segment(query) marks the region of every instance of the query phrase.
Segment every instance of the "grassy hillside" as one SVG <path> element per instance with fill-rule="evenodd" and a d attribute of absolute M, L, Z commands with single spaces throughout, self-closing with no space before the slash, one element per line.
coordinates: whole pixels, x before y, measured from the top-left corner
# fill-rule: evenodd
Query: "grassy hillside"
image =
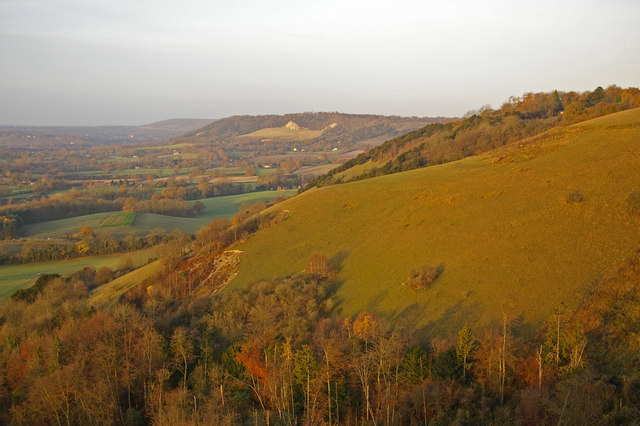
<path fill-rule="evenodd" d="M 77 233 L 81 228 L 88 226 L 98 230 L 100 224 L 114 212 L 105 212 L 63 219 L 54 220 L 27 225 L 21 227 L 20 232 L 21 236 L 32 238 L 62 238 L 63 235 L 69 233 Z"/>
<path fill-rule="evenodd" d="M 123 294 L 130 289 L 161 270 L 163 264 L 159 259 L 153 262 L 139 268 L 112 281 L 97 288 L 92 295 L 89 302 L 90 305 L 103 307 L 116 303 Z"/>
<path fill-rule="evenodd" d="M 313 139 L 318 137 L 322 134 L 322 130 L 312 130 L 304 128 L 292 129 L 284 127 L 278 127 L 274 128 L 265 128 L 245 135 L 241 135 L 240 137 L 259 138 L 270 141 L 303 141 Z"/>
<path fill-rule="evenodd" d="M 470 111 L 466 118 L 444 124 L 434 123 L 389 140 L 363 153 L 310 182 L 305 188 L 341 183 L 401 172 L 444 163 L 491 151 L 540 134 L 552 128 L 562 127 L 625 110 L 640 107 L 640 90 L 633 88 L 622 89 L 616 86 L 609 86 L 606 90 L 601 87 L 583 93 L 569 92 L 527 93 L 518 98 L 512 97 L 498 109 L 484 108 L 478 111 Z"/>
<path fill-rule="evenodd" d="M 454 162 L 356 182 L 310 190 L 273 208 L 289 210 L 287 221 L 257 233 L 237 248 L 243 251 L 239 273 L 227 288 L 238 289 L 253 281 L 303 272 L 308 254 L 318 250 L 331 259 L 337 270 L 337 295 L 343 315 L 369 310 L 394 318 L 409 317 L 424 331 L 437 334 L 459 329 L 463 323 L 483 325 L 499 320 L 503 307 L 510 317 L 521 315 L 525 322 L 538 322 L 562 303 L 573 306 L 580 292 L 640 246 L 640 217 L 628 209 L 628 195 L 640 190 L 640 109 L 633 109 L 574 126 L 549 131 L 512 146 Z M 411 271 L 424 265 L 443 266 L 444 271 L 428 290 L 418 291 L 402 286 Z"/>

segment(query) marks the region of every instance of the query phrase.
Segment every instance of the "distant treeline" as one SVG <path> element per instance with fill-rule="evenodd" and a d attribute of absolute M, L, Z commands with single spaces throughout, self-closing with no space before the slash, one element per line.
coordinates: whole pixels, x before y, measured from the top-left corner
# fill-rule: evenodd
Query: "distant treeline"
<path fill-rule="evenodd" d="M 50 261 L 62 259 L 67 259 L 82 256 L 111 254 L 137 250 L 153 246 L 171 240 L 177 236 L 173 234 L 168 234 L 161 230 L 152 230 L 146 237 L 131 233 L 119 239 L 111 235 L 89 232 L 85 232 L 80 235 L 67 236 L 66 240 L 28 240 L 22 243 L 19 252 L 9 253 L 0 249 L 0 264 L 15 264 Z"/>
<path fill-rule="evenodd" d="M 29 202 L 24 204 L 7 206 L 0 210 L 0 217 L 15 219 L 18 225 L 24 225 L 52 220 L 67 218 L 110 211 L 121 210 L 124 204 L 125 198 L 111 200 L 96 198 L 83 197 L 75 199 L 55 198 Z"/>

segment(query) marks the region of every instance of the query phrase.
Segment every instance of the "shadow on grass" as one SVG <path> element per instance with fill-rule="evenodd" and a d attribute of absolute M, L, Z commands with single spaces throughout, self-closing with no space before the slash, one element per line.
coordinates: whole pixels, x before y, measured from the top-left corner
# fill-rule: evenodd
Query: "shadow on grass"
<path fill-rule="evenodd" d="M 464 325 L 468 325 L 473 328 L 473 326 L 481 316 L 482 312 L 478 304 L 469 304 L 466 299 L 461 299 L 454 305 L 445 310 L 442 316 L 436 320 L 417 330 L 418 337 L 422 339 L 426 338 L 441 337 L 446 338 L 457 333 Z"/>
<path fill-rule="evenodd" d="M 340 251 L 328 260 L 333 271 L 337 273 L 341 271 L 343 267 L 343 264 L 345 260 L 348 256 L 349 255 L 349 251 L 348 251 L 342 250 L 344 251 Z"/>

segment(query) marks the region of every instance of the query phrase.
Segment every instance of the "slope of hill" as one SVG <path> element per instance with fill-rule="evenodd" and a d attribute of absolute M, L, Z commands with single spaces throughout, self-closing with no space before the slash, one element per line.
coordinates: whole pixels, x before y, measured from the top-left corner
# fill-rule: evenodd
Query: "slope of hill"
<path fill-rule="evenodd" d="M 447 118 L 409 117 L 345 114 L 337 113 L 304 113 L 280 115 L 245 116 L 235 116 L 221 119 L 190 134 L 172 141 L 175 143 L 190 143 L 221 148 L 228 152 L 237 151 L 250 151 L 261 154 L 285 153 L 295 148 L 317 151 L 330 151 L 334 148 L 347 149 L 357 149 L 376 145 L 387 139 L 416 129 L 430 123 L 447 121 Z M 263 144 L 265 139 L 269 139 L 269 144 Z"/>
<path fill-rule="evenodd" d="M 521 139 L 533 136 L 554 127 L 565 126 L 589 119 L 640 106 L 640 89 L 631 87 L 626 89 L 610 85 L 606 90 L 599 86 L 594 91 L 581 93 L 571 92 L 527 93 L 518 98 L 512 97 L 497 110 L 485 107 L 479 111 L 471 111 L 466 118 L 444 124 L 435 123 L 389 140 L 370 150 L 359 155 L 311 182 L 307 188 L 380 176 L 453 161 L 508 145 Z"/>
<path fill-rule="evenodd" d="M 239 273 L 227 289 L 239 289 L 254 281 L 303 272 L 310 252 L 323 252 L 335 266 L 339 309 L 347 316 L 367 309 L 391 318 L 408 317 L 430 335 L 446 334 L 466 323 L 486 325 L 498 320 L 503 309 L 511 316 L 521 316 L 524 322 L 536 324 L 562 304 L 574 306 L 581 292 L 640 246 L 640 218 L 629 202 L 640 189 L 640 109 L 633 109 L 573 126 L 551 130 L 508 147 L 445 164 L 350 183 L 309 190 L 273 208 L 288 211 L 288 220 L 259 232 L 237 247 L 242 251 Z M 403 285 L 411 272 L 426 265 L 443 268 L 443 272 L 427 290 L 414 290 Z"/>

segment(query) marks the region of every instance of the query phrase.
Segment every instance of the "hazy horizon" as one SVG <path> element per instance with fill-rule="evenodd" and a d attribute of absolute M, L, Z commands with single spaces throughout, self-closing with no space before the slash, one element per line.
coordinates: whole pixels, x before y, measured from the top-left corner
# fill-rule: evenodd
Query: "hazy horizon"
<path fill-rule="evenodd" d="M 176 117 L 212 119 L 245 114 L 279 114 L 312 111 L 413 116 L 460 116 L 487 103 L 497 108 L 510 97 L 533 91 L 582 91 L 615 84 L 622 87 L 639 86 L 640 66 L 640 3 L 620 0 L 604 4 L 595 1 L 541 2 L 530 3 L 455 1 L 451 2 L 365 1 L 307 3 L 293 0 L 232 2 L 191 0 L 179 4 L 168 1 L 106 2 L 74 0 L 1 0 L 0 11 L 0 125 L 62 126 L 71 125 L 140 125 Z"/>

